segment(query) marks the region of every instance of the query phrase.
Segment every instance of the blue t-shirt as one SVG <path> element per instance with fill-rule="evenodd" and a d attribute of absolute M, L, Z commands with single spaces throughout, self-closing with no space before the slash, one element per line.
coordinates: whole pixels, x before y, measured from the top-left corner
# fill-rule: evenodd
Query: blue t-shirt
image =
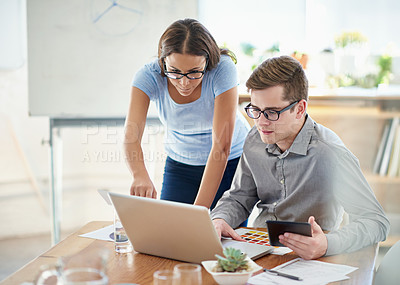
<path fill-rule="evenodd" d="M 161 121 L 165 127 L 165 133 L 164 144 L 167 155 L 176 161 L 191 165 L 205 165 L 212 146 L 212 126 L 214 110 L 214 102 L 216 97 L 222 93 L 238 85 L 238 80 L 236 68 L 233 62 L 229 56 L 223 55 L 219 63 L 214 69 L 205 72 L 202 82 L 200 98 L 192 102 L 185 104 L 177 104 L 170 96 L 168 90 L 167 78 L 161 75 L 161 69 L 158 63 L 158 59 L 147 64 L 138 71 L 133 80 L 132 86 L 137 87 L 149 96 L 150 100 L 155 102 L 159 115 Z M 241 155 L 245 138 L 250 128 L 242 114 L 238 111 L 236 115 L 236 120 L 229 159 L 234 159 Z"/>

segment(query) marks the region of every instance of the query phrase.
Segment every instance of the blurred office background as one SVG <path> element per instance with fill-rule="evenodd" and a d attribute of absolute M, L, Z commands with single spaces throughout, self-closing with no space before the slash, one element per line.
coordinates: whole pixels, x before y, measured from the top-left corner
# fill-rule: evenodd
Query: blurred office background
<path fill-rule="evenodd" d="M 234 51 L 238 59 L 238 68 L 242 94 L 247 93 L 243 85 L 254 66 L 267 57 L 285 54 L 292 55 L 303 61 L 314 94 L 335 94 L 339 100 L 321 100 L 310 98 L 310 111 L 314 119 L 334 129 L 350 148 L 359 158 L 364 171 L 391 220 L 392 226 L 390 240 L 380 246 L 383 254 L 400 236 L 400 180 L 398 171 L 392 177 L 385 173 L 380 173 L 374 167 L 384 128 L 392 119 L 400 116 L 400 39 L 398 35 L 400 4 L 397 0 L 375 1 L 371 0 L 337 1 L 315 0 L 285 0 L 281 1 L 265 0 L 232 1 L 192 0 L 120 0 L 120 4 L 140 8 L 144 16 L 157 12 L 161 15 L 158 22 L 151 23 L 157 40 L 168 24 L 179 18 L 196 17 L 207 27 L 220 45 L 224 45 Z M 51 246 L 50 167 L 49 144 L 49 118 L 45 116 L 30 116 L 28 84 L 27 23 L 27 4 L 25 0 L 0 0 L 0 228 L 0 281 Z M 125 164 L 121 146 L 124 129 L 120 126 L 106 126 L 99 124 L 77 128 L 65 128 L 61 130 L 62 142 L 62 198 L 59 207 L 61 211 L 61 237 L 67 236 L 91 220 L 112 220 L 112 210 L 97 193 L 98 188 L 128 194 L 131 181 L 130 174 Z M 164 128 L 153 122 L 146 130 L 143 141 L 147 167 L 157 189 L 161 189 L 164 155 L 162 143 Z M 132 70 L 130 74 L 124 74 L 128 79 L 126 83 L 126 104 L 128 104 L 130 81 L 136 70 Z M 181 6 L 178 18 L 168 16 L 171 8 Z M 87 9 L 102 0 L 87 0 L 81 9 Z M 147 62 L 153 58 L 142 58 L 132 53 L 133 61 Z M 158 41 L 149 47 L 156 57 Z M 129 36 L 129 29 L 127 33 L 115 35 L 119 40 Z M 376 100 L 382 91 L 388 100 Z M 30 8 L 40 1 L 32 1 Z"/>

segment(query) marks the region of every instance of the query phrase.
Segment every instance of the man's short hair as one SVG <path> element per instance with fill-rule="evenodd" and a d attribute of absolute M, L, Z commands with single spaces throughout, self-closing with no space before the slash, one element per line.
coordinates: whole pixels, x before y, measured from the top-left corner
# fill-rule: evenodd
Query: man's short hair
<path fill-rule="evenodd" d="M 279 57 L 269 58 L 259 65 L 250 76 L 246 83 L 246 86 L 249 91 L 254 90 L 260 90 L 276 86 L 282 86 L 284 90 L 283 100 L 293 102 L 303 99 L 307 101 L 308 99 L 308 81 L 304 71 L 299 61 L 289 56 L 281 56 Z"/>

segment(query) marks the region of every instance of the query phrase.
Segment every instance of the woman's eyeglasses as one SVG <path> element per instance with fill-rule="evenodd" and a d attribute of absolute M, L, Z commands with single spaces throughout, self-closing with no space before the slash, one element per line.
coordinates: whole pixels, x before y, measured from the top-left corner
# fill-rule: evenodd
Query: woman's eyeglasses
<path fill-rule="evenodd" d="M 184 76 L 191 80 L 199 79 L 203 77 L 206 71 L 208 63 L 208 59 L 207 58 L 205 66 L 203 71 L 194 71 L 186 73 L 177 72 L 173 71 L 167 71 L 166 64 L 164 60 L 163 59 L 164 67 L 164 75 L 171 79 L 180 79 L 184 77 Z"/>

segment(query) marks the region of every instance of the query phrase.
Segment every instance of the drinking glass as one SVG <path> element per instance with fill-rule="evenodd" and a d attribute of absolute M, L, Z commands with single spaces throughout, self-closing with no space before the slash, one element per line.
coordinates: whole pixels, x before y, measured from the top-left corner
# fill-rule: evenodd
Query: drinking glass
<path fill-rule="evenodd" d="M 180 278 L 179 273 L 173 270 L 160 270 L 153 273 L 153 285 L 178 285 L 182 283 L 179 283 Z"/>
<path fill-rule="evenodd" d="M 64 256 L 59 258 L 55 264 L 47 265 L 41 268 L 41 271 L 36 280 L 35 284 L 40 285 L 48 284 L 69 285 L 108 285 L 109 280 L 106 274 L 107 252 L 102 250 L 96 251 L 86 251 L 70 256 Z"/>
<path fill-rule="evenodd" d="M 132 252 L 133 248 L 130 242 L 123 226 L 118 215 L 118 214 L 114 208 L 114 237 L 115 251 L 118 253 L 127 253 Z"/>
<path fill-rule="evenodd" d="M 183 263 L 175 265 L 174 270 L 174 271 L 179 273 L 180 277 L 180 283 L 178 284 L 193 285 L 199 285 L 202 283 L 201 266 L 197 264 Z"/>

